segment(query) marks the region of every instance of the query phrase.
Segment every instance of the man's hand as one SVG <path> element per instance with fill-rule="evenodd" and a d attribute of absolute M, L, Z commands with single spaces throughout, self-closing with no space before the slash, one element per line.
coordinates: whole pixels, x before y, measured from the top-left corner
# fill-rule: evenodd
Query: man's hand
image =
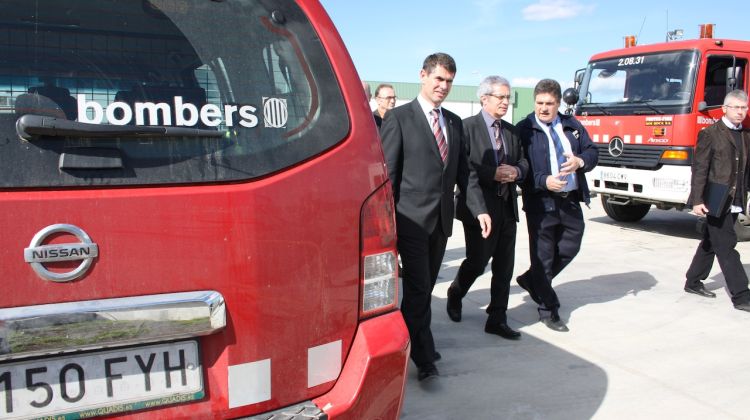
<path fill-rule="evenodd" d="M 514 166 L 503 164 L 498 166 L 494 177 L 495 181 L 502 183 L 514 182 L 518 176 L 518 170 Z"/>
<path fill-rule="evenodd" d="M 484 213 L 477 216 L 482 232 L 482 237 L 486 239 L 490 234 L 491 230 L 491 219 L 489 215 L 485 213 Z"/>
<path fill-rule="evenodd" d="M 584 161 L 580 158 L 571 153 L 567 152 L 563 154 L 567 159 L 565 163 L 560 167 L 560 173 L 563 175 L 567 175 L 575 173 L 578 169 L 584 166 Z"/>
<path fill-rule="evenodd" d="M 707 207 L 703 204 L 701 203 L 702 204 L 697 204 L 693 206 L 693 213 L 697 215 L 698 216 L 705 216 L 709 212 Z"/>
<path fill-rule="evenodd" d="M 546 185 L 547 189 L 554 192 L 558 192 L 562 191 L 565 186 L 567 185 L 567 181 L 560 180 L 565 175 L 561 173 L 556 176 L 549 175 L 546 179 Z"/>

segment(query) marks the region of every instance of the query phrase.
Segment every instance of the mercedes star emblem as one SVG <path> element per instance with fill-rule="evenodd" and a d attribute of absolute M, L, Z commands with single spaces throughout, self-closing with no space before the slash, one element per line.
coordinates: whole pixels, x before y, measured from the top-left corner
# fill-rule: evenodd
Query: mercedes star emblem
<path fill-rule="evenodd" d="M 609 153 L 611 156 L 616 158 L 622 156 L 624 149 L 624 144 L 623 140 L 619 137 L 615 137 L 609 142 L 608 149 Z"/>

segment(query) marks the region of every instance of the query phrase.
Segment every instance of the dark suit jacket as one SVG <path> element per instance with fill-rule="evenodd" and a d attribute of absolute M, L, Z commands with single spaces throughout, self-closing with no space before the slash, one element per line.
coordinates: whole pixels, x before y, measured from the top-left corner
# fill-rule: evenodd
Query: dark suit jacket
<path fill-rule="evenodd" d="M 469 173 L 464 144 L 461 118 L 443 108 L 442 112 L 446 125 L 448 148 L 448 156 L 444 165 L 435 138 L 418 101 L 414 101 L 395 108 L 386 113 L 380 132 L 389 177 L 392 183 L 399 230 L 410 229 L 420 229 L 428 234 L 434 232 L 439 219 L 444 236 L 451 236 L 454 211 L 454 188 L 457 183 L 462 191 L 467 191 L 469 209 L 476 215 L 486 213 L 476 176 Z"/>
<path fill-rule="evenodd" d="M 551 175 L 549 141 L 545 132 L 536 122 L 535 114 L 531 113 L 522 121 L 518 124 L 521 140 L 530 169 L 522 188 L 523 204 L 524 211 L 531 213 L 542 213 L 556 210 L 557 203 L 553 196 L 546 186 L 546 178 Z M 594 145 L 585 129 L 573 116 L 559 114 L 564 133 L 570 142 L 573 153 L 584 160 L 584 166 L 575 173 L 578 186 L 578 199 L 588 204 L 590 200 L 590 194 L 586 179 L 585 172 L 591 171 L 598 163 L 598 150 Z"/>
<path fill-rule="evenodd" d="M 691 191 L 688 201 L 691 205 L 704 203 L 704 194 L 707 183 L 712 182 L 731 186 L 729 202 L 731 202 L 736 193 L 735 189 L 739 173 L 745 177 L 745 188 L 746 192 L 750 181 L 750 165 L 745 164 L 750 147 L 750 134 L 746 129 L 742 131 L 743 142 L 745 146 L 745 162 L 738 162 L 736 142 L 729 128 L 721 120 L 699 132 L 692 166 Z M 746 194 L 742 195 L 743 213 L 747 207 Z"/>
<path fill-rule="evenodd" d="M 381 128 L 383 119 L 379 114 L 377 110 L 376 110 L 374 111 L 373 112 L 373 117 L 378 128 L 379 129 Z"/>
<path fill-rule="evenodd" d="M 487 210 L 494 222 L 499 215 L 503 200 L 499 195 L 499 188 L 501 184 L 494 179 L 495 173 L 498 166 L 492 138 L 491 139 L 481 112 L 463 120 L 463 129 L 469 164 L 471 170 L 476 172 Z M 517 167 L 520 173 L 516 182 L 520 184 L 528 173 L 528 163 L 523 153 L 517 128 L 506 121 L 502 121 L 501 130 L 505 142 L 506 164 Z M 477 219 L 472 215 L 467 206 L 465 194 L 461 193 L 457 196 L 456 211 L 456 217 L 464 223 L 478 224 Z M 515 183 L 508 183 L 515 218 L 518 222 L 517 193 Z"/>

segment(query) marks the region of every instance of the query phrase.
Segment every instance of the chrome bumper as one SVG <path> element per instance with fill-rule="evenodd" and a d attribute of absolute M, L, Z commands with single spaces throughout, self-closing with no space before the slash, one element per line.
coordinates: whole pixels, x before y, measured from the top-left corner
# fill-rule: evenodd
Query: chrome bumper
<path fill-rule="evenodd" d="M 223 296 L 215 291 L 198 291 L 61 303 L 0 309 L 0 361 L 21 358 L 162 341 L 206 335 L 217 332 L 226 326 L 226 309 Z"/>

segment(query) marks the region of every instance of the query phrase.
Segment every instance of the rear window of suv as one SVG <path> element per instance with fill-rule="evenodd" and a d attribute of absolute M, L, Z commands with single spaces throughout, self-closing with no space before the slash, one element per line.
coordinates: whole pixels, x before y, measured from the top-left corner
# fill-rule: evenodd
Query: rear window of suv
<path fill-rule="evenodd" d="M 350 127 L 342 96 L 326 54 L 304 13 L 293 2 L 274 0 L 75 0 L 5 1 L 0 19 L 0 189 L 197 183 L 246 180 L 276 172 L 320 153 L 343 139 Z"/>

